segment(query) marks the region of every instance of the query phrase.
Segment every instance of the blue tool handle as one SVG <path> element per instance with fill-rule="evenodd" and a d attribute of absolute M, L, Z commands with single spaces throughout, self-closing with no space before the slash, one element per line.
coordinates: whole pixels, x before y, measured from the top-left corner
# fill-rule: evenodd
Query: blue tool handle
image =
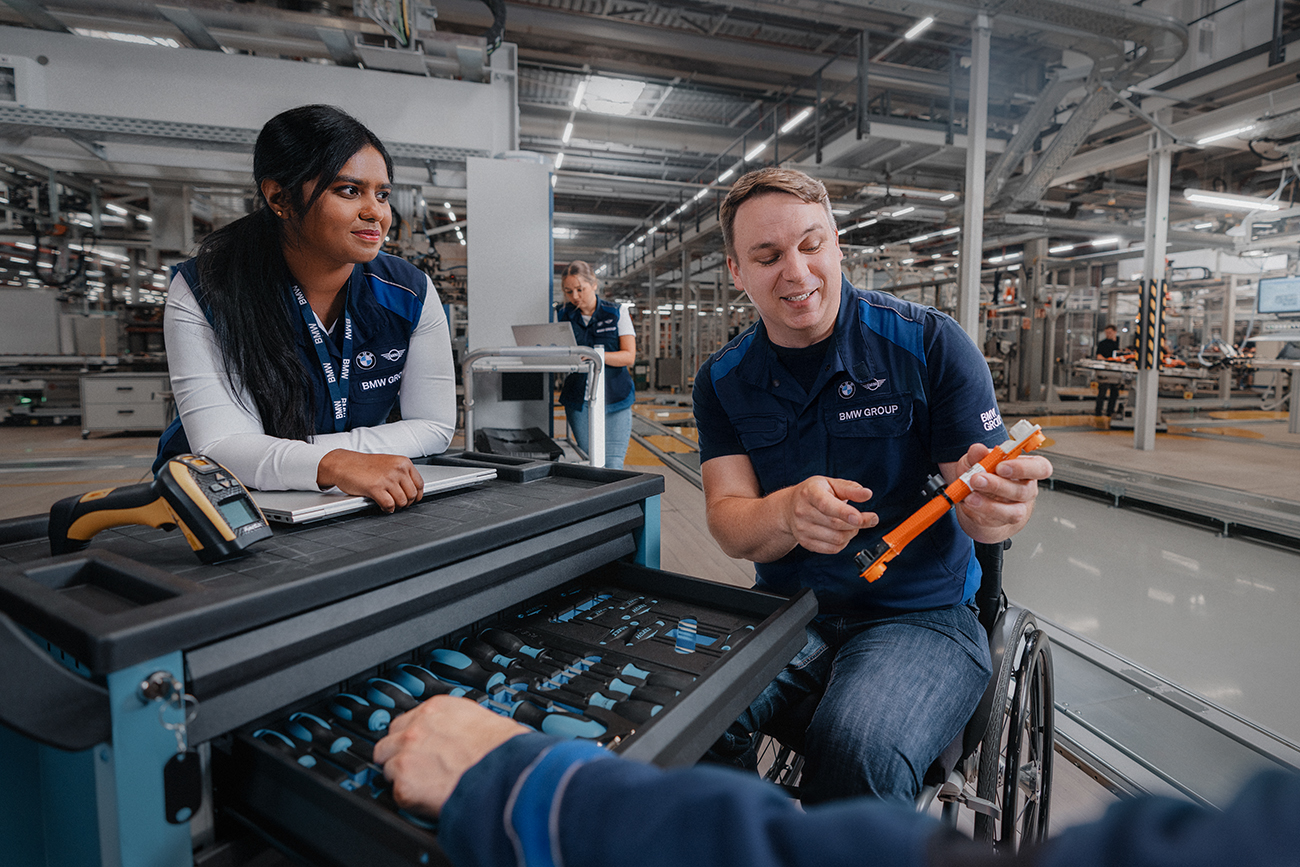
<path fill-rule="evenodd" d="M 499 650 L 509 654 L 518 654 L 522 653 L 534 658 L 540 657 L 544 652 L 541 648 L 535 648 L 528 645 L 520 638 L 512 633 L 496 628 L 487 628 L 480 635 L 481 639 Z"/>
<path fill-rule="evenodd" d="M 382 678 L 371 678 L 368 683 L 367 699 L 380 706 L 384 707 L 399 714 L 412 709 L 420 704 L 407 690 L 392 681 Z"/>
<path fill-rule="evenodd" d="M 482 664 L 461 652 L 444 648 L 433 650 L 426 667 L 441 678 L 490 692 L 505 683 L 506 677 L 504 673 L 487 669 Z"/>
<path fill-rule="evenodd" d="M 432 672 L 418 665 L 408 663 L 400 666 L 394 674 L 394 681 L 417 698 L 425 700 L 435 695 L 446 694 L 456 696 L 466 695 L 466 688 L 448 682 L 438 677 Z"/>
<path fill-rule="evenodd" d="M 391 715 L 387 709 L 374 705 L 359 696 L 348 693 L 342 693 L 333 697 L 329 703 L 329 710 L 341 719 L 357 724 L 369 732 L 379 733 L 385 731 L 391 721 Z"/>
<path fill-rule="evenodd" d="M 290 716 L 289 723 L 286 727 L 289 733 L 298 739 L 330 753 L 346 751 L 352 744 L 351 739 L 335 732 L 326 721 L 310 713 L 300 712 Z"/>
<path fill-rule="evenodd" d="M 544 733 L 563 738 L 580 738 L 595 739 L 606 733 L 605 725 L 589 718 L 560 712 L 547 712 L 527 701 L 519 702 L 511 714 L 515 720 L 538 729 Z"/>

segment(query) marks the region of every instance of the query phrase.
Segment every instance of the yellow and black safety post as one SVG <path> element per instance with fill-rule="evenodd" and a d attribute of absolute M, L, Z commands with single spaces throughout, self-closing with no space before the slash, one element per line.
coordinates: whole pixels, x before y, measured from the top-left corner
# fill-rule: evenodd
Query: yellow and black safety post
<path fill-rule="evenodd" d="M 1159 292 L 1160 285 L 1157 280 L 1142 281 L 1139 303 L 1139 313 L 1137 343 L 1137 370 L 1147 370 L 1158 369 L 1160 361 L 1161 341 L 1163 334 L 1163 293 Z"/>

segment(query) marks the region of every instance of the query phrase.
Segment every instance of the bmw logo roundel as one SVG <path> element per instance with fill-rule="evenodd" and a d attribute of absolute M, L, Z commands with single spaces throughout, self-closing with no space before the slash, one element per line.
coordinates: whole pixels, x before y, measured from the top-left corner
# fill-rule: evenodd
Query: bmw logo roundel
<path fill-rule="evenodd" d="M 838 385 L 838 392 L 842 399 L 847 399 L 852 398 L 856 390 L 856 384 L 851 380 L 847 380 Z"/>
<path fill-rule="evenodd" d="M 365 350 L 357 354 L 356 359 L 357 367 L 363 370 L 367 370 L 373 367 L 376 362 L 376 358 L 375 353 Z"/>

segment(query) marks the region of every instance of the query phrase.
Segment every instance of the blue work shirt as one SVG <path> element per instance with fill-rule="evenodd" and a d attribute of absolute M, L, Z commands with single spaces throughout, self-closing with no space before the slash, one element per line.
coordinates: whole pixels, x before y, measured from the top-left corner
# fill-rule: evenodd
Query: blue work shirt
<path fill-rule="evenodd" d="M 981 577 L 972 544 L 951 511 L 903 550 L 877 582 L 866 583 L 853 559 L 923 505 L 926 480 L 944 463 L 958 461 L 975 441 L 994 447 L 1008 439 L 996 402 L 991 377 L 982 353 L 950 316 L 881 292 L 859 290 L 842 278 L 841 302 L 827 354 L 810 389 L 806 391 L 781 364 L 761 320 L 706 361 L 695 380 L 694 405 L 702 463 L 722 455 L 745 454 L 751 461 L 763 496 L 819 475 L 856 481 L 872 491 L 872 499 L 854 506 L 880 515 L 877 527 L 862 531 L 837 555 L 816 554 L 798 546 L 775 562 L 756 564 L 758 586 L 787 596 L 806 586 L 816 591 L 822 614 L 867 615 L 950 606 L 973 598 Z"/>
<path fill-rule="evenodd" d="M 575 305 L 567 304 L 557 313 L 557 320 L 570 322 L 578 346 L 603 347 L 607 353 L 620 350 L 618 327 L 621 312 L 619 306 L 599 298 L 590 320 L 584 325 L 581 314 Z M 634 383 L 628 367 L 606 366 L 604 370 L 606 408 L 607 412 L 623 409 L 634 402 Z M 581 406 L 585 401 L 587 374 L 571 374 L 566 377 L 560 400 L 561 404 L 567 407 Z"/>
<path fill-rule="evenodd" d="M 346 290 L 346 309 L 353 322 L 353 353 L 349 376 L 347 430 L 380 425 L 387 421 L 398 397 L 411 336 L 421 319 L 428 285 L 428 276 L 405 260 L 383 253 L 370 262 L 354 265 Z M 334 432 L 334 411 L 329 390 L 319 358 L 290 286 L 284 286 L 285 314 L 296 326 L 299 357 L 311 384 L 315 413 L 314 429 L 317 434 Z M 161 436 L 154 472 L 170 457 L 188 452 L 190 447 L 179 416 Z M 203 302 L 195 259 L 191 259 L 177 266 L 211 323 L 211 314 Z M 335 338 L 324 342 L 336 371 L 340 369 L 341 350 Z M 341 318 L 334 334 L 341 333 Z"/>

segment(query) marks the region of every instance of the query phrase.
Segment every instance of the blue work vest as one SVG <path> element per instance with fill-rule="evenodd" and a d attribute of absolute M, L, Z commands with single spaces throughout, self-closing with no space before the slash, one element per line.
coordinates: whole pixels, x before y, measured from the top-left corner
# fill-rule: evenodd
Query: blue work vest
<path fill-rule="evenodd" d="M 566 305 L 557 313 L 557 320 L 570 322 L 577 344 L 581 346 L 603 347 L 607 353 L 620 350 L 620 341 L 618 331 L 620 308 L 609 301 L 598 299 L 596 308 L 589 322 L 584 326 L 580 311 L 574 305 Z M 605 366 L 605 396 L 607 409 L 630 399 L 634 392 L 634 384 L 628 367 L 617 367 Z M 587 374 L 571 374 L 566 377 L 560 400 L 565 407 L 581 406 L 585 401 Z"/>
<path fill-rule="evenodd" d="M 733 340 L 700 368 L 695 395 L 702 461 L 734 452 L 749 456 L 764 496 L 817 475 L 857 481 L 874 492 L 870 500 L 855 507 L 879 514 L 878 526 L 861 532 L 837 555 L 816 554 L 797 546 L 776 562 L 755 564 L 759 586 L 788 596 L 805 586 L 816 590 L 822 613 L 862 614 L 943 607 L 972 598 L 981 576 L 970 538 L 962 531 L 951 511 L 902 551 L 879 580 L 871 584 L 860 578 L 852 556 L 875 543 L 926 502 L 923 487 L 940 463 L 959 460 L 972 442 L 996 445 L 1006 440 L 986 362 L 977 348 L 949 316 L 880 292 L 860 292 L 844 279 L 833 339 L 810 391 L 805 391 L 781 364 L 761 322 Z"/>
<path fill-rule="evenodd" d="M 355 265 L 348 283 L 346 307 L 353 325 L 353 355 L 349 378 L 347 430 L 380 425 L 386 421 L 397 400 L 412 333 L 420 321 L 426 297 L 428 277 L 404 259 L 382 253 L 373 261 Z M 290 286 L 281 287 L 286 316 L 296 325 L 299 357 L 312 385 L 315 414 L 314 429 L 317 434 L 334 432 L 334 413 L 324 373 Z M 179 415 L 160 439 L 155 471 L 170 457 L 188 452 L 190 447 Z M 177 267 L 197 297 L 201 298 L 194 258 Z M 324 342 L 337 371 L 342 352 L 333 338 Z M 204 305 L 205 315 L 212 317 Z"/>

